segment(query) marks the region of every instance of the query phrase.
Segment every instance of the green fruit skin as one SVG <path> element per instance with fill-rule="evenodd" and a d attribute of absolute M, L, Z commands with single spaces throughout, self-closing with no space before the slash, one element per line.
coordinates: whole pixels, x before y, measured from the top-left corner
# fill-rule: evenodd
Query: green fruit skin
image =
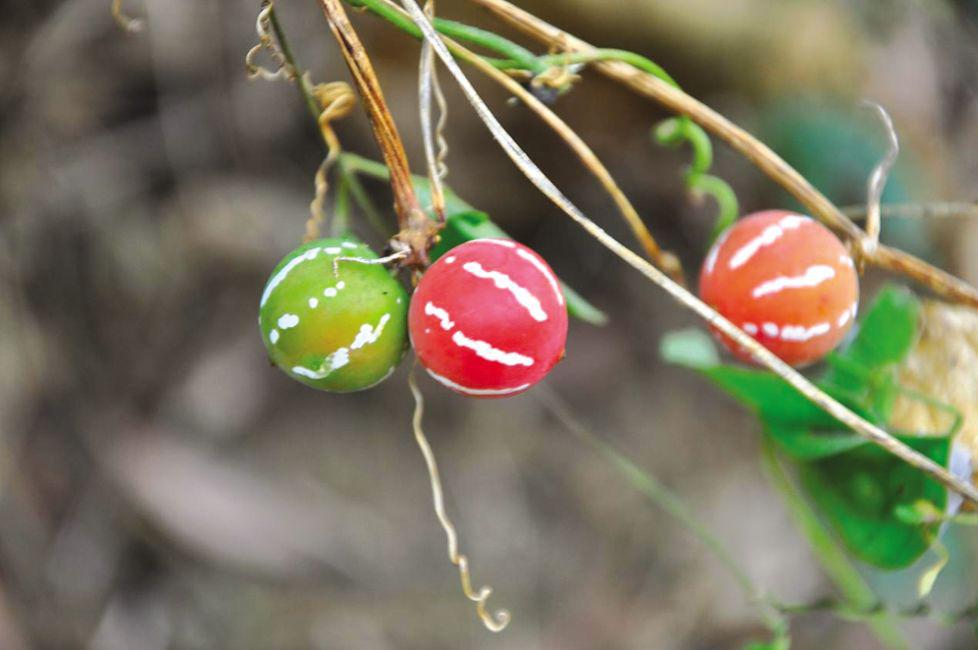
<path fill-rule="evenodd" d="M 263 340 L 272 362 L 291 377 L 311 387 L 334 392 L 351 392 L 371 387 L 388 377 L 400 360 L 406 347 L 407 335 L 406 320 L 409 300 L 405 290 L 383 265 L 341 260 L 338 264 L 338 274 L 334 274 L 333 260 L 338 257 L 378 258 L 365 244 L 350 238 L 331 238 L 309 242 L 294 250 L 281 261 L 269 278 L 260 303 L 259 324 Z"/>

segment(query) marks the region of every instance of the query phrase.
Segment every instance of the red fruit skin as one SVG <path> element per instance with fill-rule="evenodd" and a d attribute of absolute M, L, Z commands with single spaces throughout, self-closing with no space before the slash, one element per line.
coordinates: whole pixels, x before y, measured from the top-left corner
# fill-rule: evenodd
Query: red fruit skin
<path fill-rule="evenodd" d="M 539 255 L 519 243 L 503 239 L 480 239 L 464 243 L 448 251 L 429 267 L 415 289 L 409 309 L 409 332 L 418 360 L 436 380 L 462 395 L 485 398 L 505 397 L 522 392 L 541 380 L 564 355 L 568 324 L 566 305 L 555 274 Z"/>
<path fill-rule="evenodd" d="M 786 211 L 773 210 L 755 213 L 743 218 L 722 234 L 707 255 L 700 276 L 700 298 L 792 366 L 803 366 L 819 360 L 840 343 L 855 321 L 859 294 L 858 279 L 852 259 L 839 239 L 829 230 L 811 218 Z M 727 337 L 719 336 L 720 340 L 740 359 L 751 362 L 751 356 Z"/>

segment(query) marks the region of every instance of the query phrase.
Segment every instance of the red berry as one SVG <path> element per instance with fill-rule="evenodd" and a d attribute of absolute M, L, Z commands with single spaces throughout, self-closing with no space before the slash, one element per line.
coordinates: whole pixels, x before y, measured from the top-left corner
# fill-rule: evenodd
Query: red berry
<path fill-rule="evenodd" d="M 839 344 L 854 322 L 858 303 L 858 280 L 852 259 L 839 239 L 825 227 L 810 218 L 785 211 L 774 210 L 755 213 L 742 219 L 722 234 L 707 255 L 700 277 L 701 299 L 755 338 L 772 352 L 791 365 L 800 366 L 817 361 Z M 724 336 L 720 339 L 741 359 L 750 360 L 749 354 Z"/>
<path fill-rule="evenodd" d="M 462 244 L 445 253 L 425 272 L 412 297 L 409 314 L 409 333 L 419 361 L 437 381 L 462 394 L 477 397 L 502 397 L 522 392 L 542 379 L 563 356 L 568 326 L 566 306 L 556 276 L 543 259 L 529 248 L 506 239 L 479 239 Z"/>

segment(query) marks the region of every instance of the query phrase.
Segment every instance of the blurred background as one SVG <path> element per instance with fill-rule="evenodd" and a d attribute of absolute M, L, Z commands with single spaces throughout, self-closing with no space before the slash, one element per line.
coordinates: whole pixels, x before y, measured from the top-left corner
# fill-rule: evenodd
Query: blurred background
<path fill-rule="evenodd" d="M 111 19 L 108 0 L 5 0 L 0 37 L 0 649 L 26 648 L 619 649 L 735 649 L 765 633 L 736 583 L 702 544 L 630 488 L 619 473 L 573 435 L 534 391 L 505 401 L 466 400 L 423 378 L 427 431 L 442 467 L 447 498 L 477 583 L 495 587 L 491 605 L 511 608 L 514 622 L 501 636 L 487 634 L 462 596 L 431 506 L 428 480 L 411 432 L 407 362 L 383 385 L 361 394 L 333 395 L 309 390 L 268 365 L 255 323 L 258 297 L 270 270 L 301 238 L 322 144 L 292 85 L 246 79 L 243 56 L 255 42 L 256 0 L 130 0 L 125 11 L 147 21 L 142 34 L 125 34 Z M 526 0 L 520 5 L 596 44 L 636 50 L 663 65 L 686 89 L 766 141 L 841 206 L 862 203 L 867 175 L 885 146 L 881 125 L 857 102 L 870 97 L 890 110 L 904 146 L 887 201 L 975 200 L 978 187 L 978 1 L 746 0 Z M 450 186 L 547 259 L 559 274 L 611 316 L 606 327 L 572 323 L 567 358 L 547 381 L 586 426 L 672 487 L 726 544 L 756 582 L 787 602 L 806 602 L 834 592 L 759 469 L 757 421 L 692 373 L 663 364 L 656 353 L 662 334 L 697 321 L 581 232 L 532 188 L 502 154 L 445 76 L 449 102 Z M 555 106 L 603 158 L 664 246 L 678 252 L 694 278 L 712 227 L 713 205 L 691 205 L 680 182 L 689 152 L 654 147 L 647 130 L 667 112 L 587 71 L 584 81 Z M 503 123 L 572 199 L 622 241 L 632 242 L 604 193 L 533 114 L 473 74 Z M 423 169 L 416 104 L 417 43 L 372 16 L 352 14 L 380 76 L 416 171 Z M 887 221 L 885 237 L 977 283 L 978 220 Z M 282 0 L 277 8 L 299 62 L 319 81 L 348 78 L 316 1 Z M 935 593 L 939 607 L 954 611 L 976 601 L 976 535 L 958 529 L 946 540 L 954 556 Z M 880 647 L 865 626 L 814 613 L 792 621 L 797 649 L 868 649 Z M 717 143 L 715 173 L 731 181 L 745 211 L 795 204 L 747 162 Z M 975 649 L 975 628 L 916 621 L 905 626 L 913 648 Z M 347 150 L 378 158 L 364 115 L 359 110 L 336 127 Z M 913 573 L 867 576 L 891 602 L 905 602 L 912 591 Z M 440 14 L 516 35 L 467 3 L 441 0 Z M 390 206 L 389 188 L 369 180 L 376 203 Z M 364 226 L 361 235 L 380 248 L 381 238 Z M 865 295 L 882 280 L 870 273 Z"/>

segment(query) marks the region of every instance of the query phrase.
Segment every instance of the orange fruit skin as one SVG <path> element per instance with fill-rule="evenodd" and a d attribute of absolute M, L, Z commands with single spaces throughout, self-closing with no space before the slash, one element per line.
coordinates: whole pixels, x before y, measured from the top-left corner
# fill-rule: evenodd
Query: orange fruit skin
<path fill-rule="evenodd" d="M 784 210 L 769 210 L 755 213 L 741 219 L 722 234 L 708 253 L 701 270 L 699 291 L 701 299 L 792 366 L 801 367 L 818 361 L 841 342 L 854 323 L 859 299 L 858 277 L 851 257 L 842 242 L 824 226 L 808 217 Z M 740 360 L 751 361 L 750 355 L 727 337 L 720 335 L 720 339 Z"/>

